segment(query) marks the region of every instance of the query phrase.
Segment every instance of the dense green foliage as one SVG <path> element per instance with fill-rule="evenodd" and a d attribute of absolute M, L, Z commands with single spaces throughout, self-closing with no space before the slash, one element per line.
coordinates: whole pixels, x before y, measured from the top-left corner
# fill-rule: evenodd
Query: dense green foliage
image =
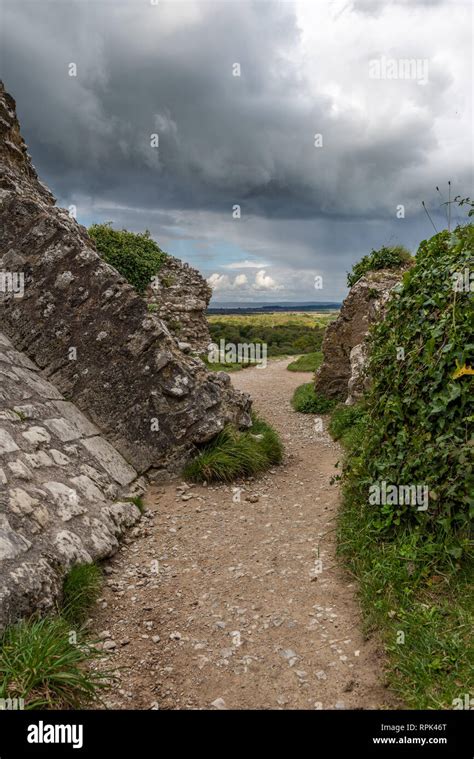
<path fill-rule="evenodd" d="M 153 276 L 158 273 L 163 262 L 167 256 L 151 237 L 148 231 L 140 234 L 129 232 L 125 230 L 115 230 L 108 224 L 93 224 L 88 231 L 90 236 L 95 242 L 98 251 L 102 258 L 118 270 L 127 281 L 134 286 L 137 291 L 142 294 L 151 283 Z"/>
<path fill-rule="evenodd" d="M 64 580 L 63 587 L 63 614 L 66 619 L 73 624 L 80 624 L 84 622 L 88 611 L 95 602 L 100 594 L 102 586 L 102 573 L 99 567 L 93 563 L 88 564 L 79 564 L 72 567 L 69 571 Z"/>
<path fill-rule="evenodd" d="M 363 276 L 368 272 L 384 269 L 396 269 L 412 260 L 411 254 L 402 246 L 394 246 L 388 247 L 384 246 L 378 250 L 373 250 L 370 254 L 365 256 L 357 263 L 353 267 L 351 272 L 347 276 L 347 283 L 350 288 Z"/>
<path fill-rule="evenodd" d="M 275 326 L 261 324 L 243 323 L 238 324 L 223 320 L 221 321 L 212 321 L 209 326 L 212 341 L 218 344 L 221 339 L 228 343 L 239 344 L 252 343 L 265 343 L 267 347 L 267 356 L 271 357 L 314 352 L 320 349 L 324 332 L 323 327 L 292 324 L 282 324 Z"/>
<path fill-rule="evenodd" d="M 369 371 L 373 384 L 359 407 L 336 407 L 329 429 L 347 448 L 342 472 L 343 504 L 338 530 L 339 551 L 358 580 L 367 628 L 377 628 L 383 639 L 390 659 L 389 680 L 407 704 L 415 708 L 452 708 L 453 699 L 469 691 L 473 658 L 472 639 L 473 599 L 468 590 L 472 567 L 469 552 L 470 521 L 473 509 L 472 449 L 472 373 L 472 332 L 473 310 L 472 293 L 453 288 L 454 275 L 471 267 L 474 229 L 472 225 L 440 233 L 420 245 L 415 265 L 407 271 L 388 305 L 385 318 L 371 329 Z M 369 504 L 369 488 L 383 481 L 392 485 L 427 485 L 429 496 L 427 511 L 419 510 L 414 505 L 401 503 Z"/>
<path fill-rule="evenodd" d="M 288 370 L 294 372 L 315 372 L 316 370 L 322 364 L 323 355 L 321 351 L 317 351 L 302 355 L 297 359 L 289 364 L 287 367 Z"/>
<path fill-rule="evenodd" d="M 314 382 L 303 384 L 296 388 L 291 402 L 295 411 L 303 413 L 326 413 L 334 407 L 336 401 L 327 398 L 315 392 L 314 387 Z"/>
<path fill-rule="evenodd" d="M 467 547 L 469 510 L 474 513 L 471 423 L 472 428 L 472 376 L 466 375 L 455 377 L 456 370 L 473 360 L 473 300 L 469 292 L 456 292 L 453 286 L 453 275 L 472 265 L 474 226 L 459 227 L 454 233 L 442 232 L 420 245 L 415 266 L 406 272 L 396 294 L 389 302 L 385 319 L 375 326 L 371 334 L 369 370 L 373 383 L 367 402 L 370 410 L 366 435 L 355 466 L 363 485 L 382 480 L 395 484 L 427 484 L 431 503 L 427 511 L 419 511 L 408 505 L 382 507 L 377 517 L 380 530 L 402 523 L 418 524 L 423 530 L 443 532 L 445 550 L 457 559 Z M 404 352 L 404 358 L 397 358 L 400 347 Z"/>
<path fill-rule="evenodd" d="M 61 617 L 47 617 L 20 622 L 6 629 L 0 641 L 0 699 L 19 698 L 24 699 L 26 709 L 46 709 L 71 708 L 75 709 L 86 706 L 98 698 L 99 691 L 112 683 L 110 673 L 84 667 L 89 662 L 104 654 L 84 641 L 80 633 L 74 632 L 75 638 L 71 639 L 71 625 Z"/>
<path fill-rule="evenodd" d="M 230 482 L 238 478 L 242 478 L 257 474 L 273 465 L 281 463 L 283 455 L 283 446 L 277 433 L 272 427 L 254 415 L 251 430 L 241 432 L 229 425 L 208 444 L 202 448 L 200 454 L 185 467 L 183 474 L 189 480 L 198 482 L 211 481 Z"/>

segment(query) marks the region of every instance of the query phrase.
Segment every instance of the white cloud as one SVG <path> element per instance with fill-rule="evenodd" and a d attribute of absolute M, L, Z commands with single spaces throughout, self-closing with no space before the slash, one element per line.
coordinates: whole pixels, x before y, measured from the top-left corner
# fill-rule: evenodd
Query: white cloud
<path fill-rule="evenodd" d="M 249 282 L 245 274 L 237 274 L 233 282 L 232 282 L 228 275 L 224 274 L 214 273 L 207 279 L 208 284 L 212 287 L 215 293 L 217 291 L 230 290 L 243 287 Z"/>
<path fill-rule="evenodd" d="M 211 286 L 214 291 L 217 291 L 227 289 L 230 287 L 230 281 L 228 276 L 223 274 L 213 273 L 207 280 L 208 284 Z"/>
<path fill-rule="evenodd" d="M 260 270 L 256 275 L 255 279 L 255 283 L 253 285 L 253 290 L 279 290 L 283 289 L 283 285 L 278 285 L 275 281 L 270 275 L 266 275 L 265 270 Z"/>

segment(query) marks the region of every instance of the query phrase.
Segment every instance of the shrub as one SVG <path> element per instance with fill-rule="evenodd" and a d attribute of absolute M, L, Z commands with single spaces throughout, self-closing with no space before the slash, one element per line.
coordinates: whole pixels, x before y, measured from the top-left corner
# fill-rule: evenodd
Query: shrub
<path fill-rule="evenodd" d="M 357 263 L 353 267 L 351 272 L 347 276 L 347 283 L 350 288 L 363 276 L 370 271 L 374 271 L 384 269 L 397 269 L 413 260 L 409 251 L 402 246 L 396 246 L 386 247 L 384 246 L 378 250 L 373 250 L 370 254 L 365 256 Z"/>
<path fill-rule="evenodd" d="M 90 236 L 95 242 L 99 254 L 110 264 L 119 271 L 126 280 L 135 287 L 141 295 L 151 283 L 152 278 L 159 270 L 167 256 L 151 237 L 148 231 L 136 234 L 125 230 L 120 231 L 112 229 L 110 223 L 106 224 L 93 224 L 88 231 Z"/>
<path fill-rule="evenodd" d="M 267 423 L 259 419 L 254 414 L 252 428 L 248 431 L 240 432 L 230 425 L 226 426 L 210 443 L 203 447 L 199 455 L 186 466 L 183 473 L 186 479 L 198 482 L 207 481 L 231 482 L 236 479 L 253 475 L 263 471 L 271 466 L 281 462 L 283 454 L 283 447 L 278 435 Z"/>
<path fill-rule="evenodd" d="M 79 638 L 75 643 L 70 640 L 71 631 L 68 622 L 60 617 L 47 617 L 37 620 L 22 621 L 8 628 L 0 640 L 0 698 L 7 699 L 12 698 L 25 699 L 25 709 L 44 709 L 79 708 L 89 704 L 97 699 L 101 689 L 111 686 L 112 678 L 109 672 L 89 669 L 84 666 L 89 662 L 104 655 L 91 645 L 86 643 Z"/>
<path fill-rule="evenodd" d="M 380 480 L 395 484 L 423 483 L 429 487 L 430 503 L 428 511 L 419 511 L 408 505 L 388 505 L 381 507 L 378 517 L 381 529 L 402 523 L 417 523 L 428 529 L 439 529 L 445 534 L 444 549 L 457 559 L 466 547 L 468 519 L 473 512 L 473 471 L 469 429 L 473 411 L 471 378 L 468 374 L 454 378 L 457 368 L 465 366 L 472 355 L 472 332 L 473 302 L 469 293 L 456 292 L 453 286 L 453 274 L 465 271 L 473 257 L 474 225 L 457 228 L 454 233 L 442 232 L 420 245 L 415 266 L 407 271 L 389 302 L 384 320 L 374 326 L 370 340 L 369 374 L 374 380 L 367 400 L 369 411 L 367 430 L 360 453 L 360 463 L 365 485 Z M 397 352 L 401 346 L 405 352 L 404 360 L 397 360 Z"/>
<path fill-rule="evenodd" d="M 291 403 L 295 411 L 303 413 L 326 413 L 334 407 L 336 401 L 327 398 L 315 392 L 314 385 L 311 381 L 297 387 L 294 393 Z"/>
<path fill-rule="evenodd" d="M 80 624 L 85 621 L 89 608 L 94 604 L 100 594 L 102 583 L 102 573 L 99 567 L 93 563 L 88 564 L 79 564 L 72 567 L 64 579 L 63 588 L 63 607 L 62 612 L 65 618 L 73 624 Z"/>
<path fill-rule="evenodd" d="M 295 372 L 315 372 L 317 368 L 321 365 L 323 357 L 321 351 L 313 352 L 301 356 L 287 366 L 287 370 Z"/>

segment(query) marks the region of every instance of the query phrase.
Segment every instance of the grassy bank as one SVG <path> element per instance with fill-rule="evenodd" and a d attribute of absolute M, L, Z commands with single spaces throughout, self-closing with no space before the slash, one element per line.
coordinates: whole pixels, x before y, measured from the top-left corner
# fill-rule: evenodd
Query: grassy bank
<path fill-rule="evenodd" d="M 369 336 L 368 372 L 373 382 L 360 407 L 339 406 L 333 413 L 330 430 L 346 449 L 341 478 L 343 502 L 338 528 L 339 553 L 359 583 L 360 598 L 367 629 L 376 631 L 383 641 L 388 658 L 390 684 L 410 708 L 458 708 L 473 688 L 474 656 L 472 632 L 474 617 L 472 586 L 472 527 L 474 482 L 472 460 L 472 332 L 473 304 L 470 290 L 453 286 L 470 265 L 474 240 L 474 226 L 467 225 L 452 232 L 445 231 L 420 244 L 415 261 L 388 302 L 384 319 L 373 326 Z M 401 490 L 423 491 L 423 499 L 401 497 Z M 391 488 L 390 498 L 379 494 Z"/>
<path fill-rule="evenodd" d="M 363 611 L 365 632 L 376 632 L 382 641 L 388 658 L 388 682 L 408 708 L 419 709 L 453 708 L 456 699 L 472 691 L 474 654 L 472 636 L 474 609 L 472 589 L 472 569 L 467 562 L 459 563 L 455 560 L 440 563 L 440 554 L 436 539 L 421 541 L 419 532 L 406 527 L 393 534 L 381 534 L 372 510 L 367 503 L 367 495 L 357 478 L 357 469 L 343 479 L 343 500 L 338 527 L 339 554 L 358 582 L 360 603 Z M 355 463 L 360 442 L 367 430 L 367 414 L 363 409 L 343 407 L 334 409 L 330 429 L 333 437 L 340 440 L 346 450 L 346 460 Z"/>
<path fill-rule="evenodd" d="M 315 372 L 322 363 L 323 355 L 321 351 L 317 351 L 299 356 L 299 358 L 289 364 L 287 368 L 289 371 L 296 372 Z"/>

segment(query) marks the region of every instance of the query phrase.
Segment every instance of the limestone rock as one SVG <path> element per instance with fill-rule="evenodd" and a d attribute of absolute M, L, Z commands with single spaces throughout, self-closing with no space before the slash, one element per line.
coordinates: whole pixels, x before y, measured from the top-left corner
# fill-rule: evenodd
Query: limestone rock
<path fill-rule="evenodd" d="M 115 551 L 121 534 L 140 518 L 139 508 L 126 499 L 130 491 L 139 496 L 144 490 L 144 483 L 133 468 L 100 436 L 99 431 L 79 410 L 63 400 L 51 399 L 49 384 L 38 383 L 38 369 L 26 369 L 23 355 L 14 350 L 7 337 L 0 332 L 0 631 L 9 623 L 39 610 L 43 612 L 54 608 L 61 591 L 63 576 L 73 563 L 99 560 Z M 29 387 L 27 407 L 15 405 L 25 387 Z M 70 435 L 64 436 L 64 428 L 73 422 L 75 450 L 71 449 Z M 12 370 L 5 374 L 4 367 L 16 368 L 16 364 L 21 365 L 25 373 L 19 376 Z M 22 413 L 21 408 L 27 408 L 29 413 Z"/>
<path fill-rule="evenodd" d="M 51 400 L 61 400 L 63 395 L 83 411 L 113 447 L 141 474 L 152 468 L 178 470 L 200 444 L 215 436 L 228 421 L 243 427 L 250 427 L 250 398 L 232 388 L 227 378 L 209 373 L 202 361 L 181 351 L 169 327 L 172 312 L 183 322 L 185 342 L 208 340 L 201 325 L 198 329 L 196 317 L 207 306 L 208 286 L 200 279 L 195 297 L 190 297 L 199 275 L 176 260 L 168 261 L 168 275 L 186 273 L 186 281 L 175 288 L 170 278 L 162 286 L 164 322 L 113 267 L 102 261 L 87 233 L 66 211 L 55 207 L 53 195 L 39 181 L 20 133 L 14 103 L 0 82 L 0 270 L 24 276 L 24 293 L 0 292 L 0 321 L 3 332 L 11 338 L 16 348 L 43 370 L 45 377 L 27 375 L 25 365 L 14 366 L 13 373 L 24 380 L 13 402 L 18 406 L 28 401 L 29 392 L 44 392 Z M 64 418 L 60 431 L 55 414 L 45 434 L 62 433 L 62 437 L 74 435 L 75 419 Z M 44 445 L 36 431 L 31 432 L 31 456 Z M 179 302 L 183 291 L 187 292 L 186 303 Z M 4 375 L 11 371 L 7 361 Z M 0 440 L 0 446 L 12 444 Z"/>
<path fill-rule="evenodd" d="M 345 401 L 349 396 L 348 403 L 353 403 L 363 392 L 367 384 L 367 378 L 363 375 L 367 354 L 364 342 L 371 324 L 382 316 L 383 308 L 389 297 L 392 289 L 400 280 L 407 267 L 394 270 L 382 270 L 369 272 L 356 282 L 345 299 L 337 319 L 328 326 L 323 342 L 322 349 L 324 357 L 323 362 L 316 374 L 315 390 L 327 397 Z"/>
<path fill-rule="evenodd" d="M 160 269 L 155 282 L 146 292 L 147 301 L 154 308 L 157 315 L 166 325 L 171 333 L 178 341 L 178 347 L 185 352 L 194 351 L 198 353 L 205 352 L 211 340 L 205 314 L 212 294 L 212 290 L 200 273 L 194 268 L 169 255 Z"/>
<path fill-rule="evenodd" d="M 358 401 L 370 384 L 369 379 L 366 375 L 365 370 L 368 354 L 366 342 L 363 342 L 353 347 L 350 353 L 350 377 L 348 383 L 348 396 L 346 400 L 346 405 L 352 405 Z"/>

